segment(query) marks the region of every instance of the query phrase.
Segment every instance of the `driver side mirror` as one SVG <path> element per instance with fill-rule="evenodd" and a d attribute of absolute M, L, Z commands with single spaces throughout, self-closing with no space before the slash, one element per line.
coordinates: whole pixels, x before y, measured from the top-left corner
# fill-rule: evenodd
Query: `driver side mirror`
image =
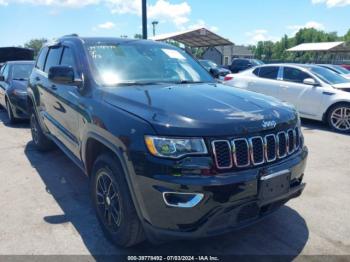
<path fill-rule="evenodd" d="M 218 78 L 219 76 L 219 70 L 215 69 L 216 68 L 211 68 L 209 71 L 209 73 L 213 76 L 211 77 Z"/>
<path fill-rule="evenodd" d="M 73 68 L 68 66 L 54 66 L 49 69 L 48 78 L 48 79 L 54 83 L 58 84 L 67 85 L 75 85 L 79 86 L 81 83 L 80 81 L 76 81 L 75 78 L 75 74 Z"/>
<path fill-rule="evenodd" d="M 5 77 L 1 75 L 0 76 L 0 82 L 4 82 L 5 81 Z"/>
<path fill-rule="evenodd" d="M 312 78 L 308 78 L 304 79 L 303 83 L 307 85 L 316 86 L 318 86 L 318 83 Z"/>

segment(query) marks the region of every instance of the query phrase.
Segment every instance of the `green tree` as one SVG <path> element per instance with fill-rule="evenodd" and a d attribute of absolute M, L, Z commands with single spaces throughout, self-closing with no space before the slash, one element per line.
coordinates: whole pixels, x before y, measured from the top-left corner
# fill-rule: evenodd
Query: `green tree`
<path fill-rule="evenodd" d="M 135 34 L 134 37 L 136 39 L 142 39 L 142 34 Z"/>
<path fill-rule="evenodd" d="M 48 40 L 44 38 L 39 38 L 41 39 L 32 39 L 24 44 L 24 47 L 33 49 L 34 51 L 34 56 L 36 57 L 38 54 L 43 45 L 45 45 L 48 41 Z"/>

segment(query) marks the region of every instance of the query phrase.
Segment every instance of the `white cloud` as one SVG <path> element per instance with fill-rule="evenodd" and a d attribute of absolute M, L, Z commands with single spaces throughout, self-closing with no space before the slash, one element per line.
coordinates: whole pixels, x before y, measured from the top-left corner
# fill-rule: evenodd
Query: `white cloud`
<path fill-rule="evenodd" d="M 248 43 L 249 44 L 255 44 L 260 41 L 274 41 L 272 42 L 278 41 L 278 37 L 272 36 L 269 33 L 266 29 L 259 29 L 249 32 L 247 32 L 246 35 L 249 38 Z"/>
<path fill-rule="evenodd" d="M 188 25 L 186 28 L 182 28 L 185 30 L 186 29 L 192 30 L 190 29 L 206 28 L 207 28 L 213 32 L 215 32 L 219 31 L 219 28 L 215 26 L 208 26 L 204 20 L 200 19 L 196 21 L 196 23 Z"/>
<path fill-rule="evenodd" d="M 101 24 L 100 24 L 93 28 L 93 30 L 102 29 L 111 29 L 115 27 L 115 24 L 112 22 L 106 22 Z"/>
<path fill-rule="evenodd" d="M 292 35 L 295 35 L 300 29 L 305 28 L 313 28 L 319 30 L 325 30 L 325 26 L 322 24 L 318 22 L 312 21 L 310 21 L 303 25 L 291 25 L 287 27 L 288 29 L 292 31 Z"/>
<path fill-rule="evenodd" d="M 312 3 L 315 4 L 325 4 L 330 8 L 335 7 L 339 7 L 343 6 L 350 5 L 350 0 L 312 0 Z"/>
<path fill-rule="evenodd" d="M 13 3 L 17 3 L 37 5 L 51 6 L 55 6 L 71 8 L 77 8 L 86 6 L 91 5 L 103 4 L 109 8 L 113 14 L 128 14 L 141 15 L 141 0 L 70 0 L 0 0 L 0 5 L 7 5 Z M 189 17 L 191 13 L 191 6 L 185 1 L 178 3 L 172 3 L 168 0 L 158 0 L 153 4 L 148 4 L 148 17 L 151 19 L 163 20 L 171 22 L 178 27 L 182 26 L 189 22 Z"/>
<path fill-rule="evenodd" d="M 82 1 L 80 0 L 0 0 L 0 4 L 7 5 L 13 3 L 31 4 L 36 5 L 54 6 L 71 7 L 77 8 L 89 5 L 96 4 L 100 3 L 100 0 L 86 0 Z"/>

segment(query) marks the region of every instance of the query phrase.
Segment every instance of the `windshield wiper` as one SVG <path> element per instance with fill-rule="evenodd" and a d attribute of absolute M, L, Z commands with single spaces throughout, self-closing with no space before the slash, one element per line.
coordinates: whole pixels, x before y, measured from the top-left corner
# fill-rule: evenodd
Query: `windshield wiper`
<path fill-rule="evenodd" d="M 173 83 L 180 84 L 191 84 L 206 83 L 202 81 L 198 81 L 186 80 L 180 80 L 182 81 L 175 82 Z"/>
<path fill-rule="evenodd" d="M 13 80 L 20 81 L 26 81 L 29 79 L 25 78 L 13 78 Z"/>

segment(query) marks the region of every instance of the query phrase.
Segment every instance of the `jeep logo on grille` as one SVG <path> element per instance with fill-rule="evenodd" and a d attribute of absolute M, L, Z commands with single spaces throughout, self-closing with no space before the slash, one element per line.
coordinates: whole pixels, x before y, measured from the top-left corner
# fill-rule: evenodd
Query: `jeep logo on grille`
<path fill-rule="evenodd" d="M 276 121 L 263 121 L 262 123 L 262 127 L 266 129 L 269 128 L 275 128 L 276 126 Z"/>

